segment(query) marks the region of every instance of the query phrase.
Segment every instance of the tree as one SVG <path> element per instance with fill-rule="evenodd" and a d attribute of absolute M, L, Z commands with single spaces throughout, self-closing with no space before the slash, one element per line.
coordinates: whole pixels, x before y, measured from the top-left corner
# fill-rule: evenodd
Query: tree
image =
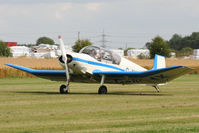
<path fill-rule="evenodd" d="M 188 56 L 193 54 L 193 49 L 189 47 L 184 47 L 186 48 L 181 49 L 179 52 L 180 55 L 178 56 Z"/>
<path fill-rule="evenodd" d="M 91 42 L 87 39 L 83 40 L 78 40 L 76 41 L 74 46 L 72 48 L 74 52 L 79 52 L 83 47 L 92 45 L 92 42 Z"/>
<path fill-rule="evenodd" d="M 189 36 L 181 37 L 180 35 L 176 34 L 175 33 L 169 41 L 169 43 L 170 47 L 174 49 L 179 51 L 180 50 L 181 50 L 186 47 L 189 47 L 194 49 L 198 49 L 199 47 L 199 32 L 194 32 Z"/>
<path fill-rule="evenodd" d="M 41 37 L 36 41 L 36 45 L 43 44 L 47 44 L 54 45 L 55 44 L 54 40 L 50 39 L 52 38 L 47 37 L 43 36 L 45 37 Z"/>
<path fill-rule="evenodd" d="M 170 51 L 168 43 L 159 36 L 158 36 L 153 39 L 151 40 L 153 41 L 148 44 L 148 48 L 150 52 L 150 57 L 153 58 L 154 58 L 155 54 L 158 54 L 166 57 L 170 57 Z"/>
<path fill-rule="evenodd" d="M 199 32 L 193 32 L 190 37 L 190 46 L 189 45 L 187 46 L 192 48 L 194 49 L 198 49 L 199 47 Z"/>
<path fill-rule="evenodd" d="M 5 42 L 1 41 L 0 42 L 0 56 L 4 56 L 7 57 L 12 56 L 11 50 L 10 49 Z"/>
<path fill-rule="evenodd" d="M 182 44 L 181 46 L 182 42 L 181 44 L 182 40 L 182 37 L 180 35 L 176 34 L 175 33 L 169 41 L 169 44 L 172 49 L 179 50 L 182 48 Z"/>
<path fill-rule="evenodd" d="M 149 49 L 150 43 L 151 42 L 147 42 L 144 47 L 145 48 Z"/>

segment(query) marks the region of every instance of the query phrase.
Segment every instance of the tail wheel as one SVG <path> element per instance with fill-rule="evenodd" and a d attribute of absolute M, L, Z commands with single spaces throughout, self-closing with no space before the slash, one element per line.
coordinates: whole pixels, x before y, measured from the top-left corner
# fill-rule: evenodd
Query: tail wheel
<path fill-rule="evenodd" d="M 100 87 L 98 91 L 98 94 L 107 94 L 107 87 L 103 85 L 101 86 Z"/>
<path fill-rule="evenodd" d="M 68 87 L 67 89 L 66 85 L 61 85 L 60 88 L 60 94 L 68 94 Z"/>

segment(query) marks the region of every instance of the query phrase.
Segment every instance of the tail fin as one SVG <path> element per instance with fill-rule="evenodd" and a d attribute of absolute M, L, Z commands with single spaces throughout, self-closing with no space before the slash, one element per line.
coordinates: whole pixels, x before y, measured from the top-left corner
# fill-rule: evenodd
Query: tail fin
<path fill-rule="evenodd" d="M 158 55 L 156 54 L 154 59 L 153 68 L 152 67 L 153 70 L 157 69 L 164 68 L 166 67 L 165 58 L 164 56 Z"/>

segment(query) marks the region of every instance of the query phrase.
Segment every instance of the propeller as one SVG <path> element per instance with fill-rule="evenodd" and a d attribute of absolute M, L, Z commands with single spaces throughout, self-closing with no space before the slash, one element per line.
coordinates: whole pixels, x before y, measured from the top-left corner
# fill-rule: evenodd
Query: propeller
<path fill-rule="evenodd" d="M 66 71 L 66 87 L 68 87 L 70 79 L 69 70 L 67 62 L 67 58 L 65 49 L 64 44 L 64 43 L 61 36 L 58 36 L 60 43 L 60 47 L 62 55 L 62 59 L 63 59 Z"/>

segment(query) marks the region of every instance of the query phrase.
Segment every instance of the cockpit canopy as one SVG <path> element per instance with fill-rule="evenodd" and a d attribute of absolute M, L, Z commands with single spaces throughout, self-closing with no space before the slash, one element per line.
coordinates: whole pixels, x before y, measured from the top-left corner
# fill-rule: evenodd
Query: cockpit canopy
<path fill-rule="evenodd" d="M 88 46 L 83 48 L 82 48 L 79 53 L 82 53 L 87 54 L 99 61 L 102 62 L 113 64 L 115 64 L 119 65 L 121 61 L 121 57 L 117 54 L 109 50 L 95 46 Z"/>

